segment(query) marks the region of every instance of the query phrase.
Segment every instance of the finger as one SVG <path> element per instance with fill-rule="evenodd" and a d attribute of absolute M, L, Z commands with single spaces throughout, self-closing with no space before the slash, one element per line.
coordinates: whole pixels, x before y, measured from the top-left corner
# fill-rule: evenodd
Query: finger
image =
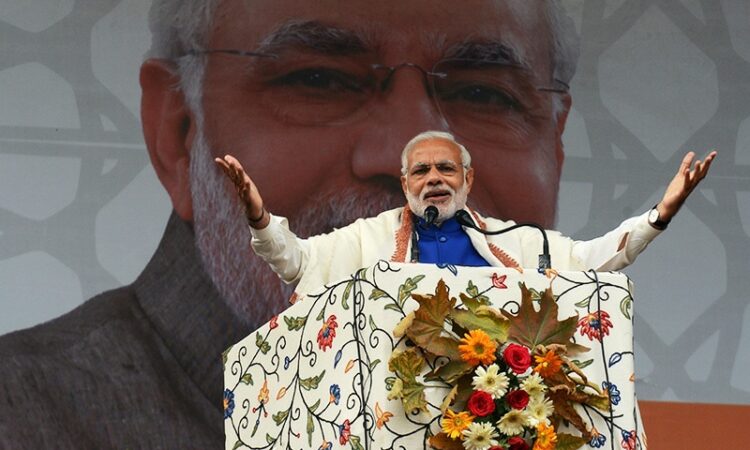
<path fill-rule="evenodd" d="M 695 152 L 691 151 L 684 156 L 682 161 L 680 165 L 679 172 L 683 173 L 687 170 L 689 170 L 692 164 L 695 157 Z"/>

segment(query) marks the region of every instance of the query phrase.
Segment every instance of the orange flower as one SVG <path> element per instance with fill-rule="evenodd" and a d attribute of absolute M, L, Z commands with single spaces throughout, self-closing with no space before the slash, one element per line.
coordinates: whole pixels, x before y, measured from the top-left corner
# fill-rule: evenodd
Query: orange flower
<path fill-rule="evenodd" d="M 550 350 L 543 356 L 534 355 L 534 358 L 537 364 L 533 370 L 538 373 L 544 378 L 548 378 L 560 371 L 562 364 L 562 360 L 554 351 Z"/>
<path fill-rule="evenodd" d="M 472 330 L 461 339 L 461 343 L 458 347 L 461 354 L 461 358 L 466 362 L 474 366 L 481 364 L 488 365 L 494 362 L 496 358 L 495 353 L 498 345 L 482 330 Z"/>
<path fill-rule="evenodd" d="M 453 440 L 461 436 L 462 432 L 467 429 L 474 419 L 474 416 L 470 415 L 468 412 L 464 411 L 457 413 L 447 408 L 441 422 L 442 431 Z"/>
<path fill-rule="evenodd" d="M 554 450 L 556 446 L 557 440 L 557 436 L 553 427 L 545 424 L 541 422 L 537 427 L 537 438 L 533 446 L 533 450 Z"/>

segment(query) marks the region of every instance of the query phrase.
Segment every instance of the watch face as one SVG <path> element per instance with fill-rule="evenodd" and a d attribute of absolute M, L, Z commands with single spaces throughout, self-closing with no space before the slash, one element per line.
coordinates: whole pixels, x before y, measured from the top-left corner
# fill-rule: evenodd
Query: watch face
<path fill-rule="evenodd" d="M 654 223 L 656 223 L 659 219 L 659 212 L 655 208 L 651 210 L 648 217 L 649 222 Z"/>

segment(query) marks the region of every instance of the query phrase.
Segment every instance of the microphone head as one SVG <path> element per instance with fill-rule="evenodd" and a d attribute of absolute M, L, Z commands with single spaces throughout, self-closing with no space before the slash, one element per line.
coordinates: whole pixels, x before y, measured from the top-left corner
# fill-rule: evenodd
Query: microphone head
<path fill-rule="evenodd" d="M 476 228 L 474 222 L 470 215 L 467 211 L 463 209 L 459 209 L 455 214 L 455 218 L 460 225 L 465 226 L 472 228 Z"/>
<path fill-rule="evenodd" d="M 424 209 L 423 217 L 427 225 L 430 225 L 434 223 L 437 218 L 439 213 L 437 207 L 433 206 L 435 205 L 431 205 Z"/>

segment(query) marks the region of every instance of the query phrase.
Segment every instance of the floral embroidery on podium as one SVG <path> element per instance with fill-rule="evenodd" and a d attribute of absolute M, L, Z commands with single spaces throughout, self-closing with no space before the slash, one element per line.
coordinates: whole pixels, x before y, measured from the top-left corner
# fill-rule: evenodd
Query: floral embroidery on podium
<path fill-rule="evenodd" d="M 442 403 L 441 431 L 428 439 L 433 448 L 443 450 L 486 450 L 492 447 L 549 450 L 556 448 L 576 449 L 593 440 L 595 431 L 588 426 L 573 406 L 586 404 L 608 413 L 612 391 L 605 385 L 603 390 L 590 381 L 569 357 L 587 350 L 573 341 L 578 321 L 577 315 L 558 321 L 558 307 L 550 289 L 536 294 L 540 308 L 535 309 L 532 291 L 521 285 L 521 300 L 516 314 L 496 309 L 476 298 L 461 294 L 461 306 L 450 296 L 445 283 L 441 279 L 432 295 L 412 295 L 420 306 L 393 330 L 396 337 L 406 337 L 415 345 L 405 351 L 395 351 L 389 361 L 389 366 L 400 382 L 398 396 L 407 412 L 428 410 L 424 390 L 432 382 L 443 382 L 452 387 Z M 424 382 L 418 378 L 421 370 L 430 361 L 437 361 L 433 369 L 424 376 Z M 558 431 L 562 423 L 571 423 L 579 432 L 575 434 Z M 493 274 L 493 288 L 505 288 L 504 284 Z"/>
<path fill-rule="evenodd" d="M 638 421 L 634 393 L 632 339 L 622 339 L 610 330 L 627 331 L 632 327 L 632 303 L 627 278 L 620 274 L 564 273 L 551 280 L 542 275 L 497 268 L 465 269 L 447 277 L 445 286 L 464 293 L 450 308 L 427 298 L 447 271 L 382 261 L 371 267 L 360 269 L 347 278 L 325 286 L 283 312 L 222 354 L 225 384 L 223 408 L 227 449 L 392 449 L 427 450 L 431 448 L 490 449 L 493 441 L 507 450 L 535 450 L 572 448 L 583 440 L 591 447 L 645 448 L 645 438 Z M 592 318 L 582 322 L 573 317 L 562 321 L 535 318 L 532 322 L 546 331 L 562 325 L 567 334 L 591 342 L 592 350 L 572 360 L 573 345 L 525 339 L 519 328 L 531 305 L 551 307 L 556 301 L 562 315 L 601 318 L 606 310 L 609 334 L 602 332 L 590 341 L 583 327 L 598 330 Z M 554 284 L 558 297 L 530 287 L 521 294 L 521 280 L 531 286 L 547 288 Z M 584 379 L 574 367 L 585 370 L 590 382 L 579 390 Z M 452 325 L 445 329 L 436 325 L 444 318 Z M 580 398 L 590 398 L 589 403 L 575 403 Z M 574 407 L 557 410 L 566 403 Z"/>

